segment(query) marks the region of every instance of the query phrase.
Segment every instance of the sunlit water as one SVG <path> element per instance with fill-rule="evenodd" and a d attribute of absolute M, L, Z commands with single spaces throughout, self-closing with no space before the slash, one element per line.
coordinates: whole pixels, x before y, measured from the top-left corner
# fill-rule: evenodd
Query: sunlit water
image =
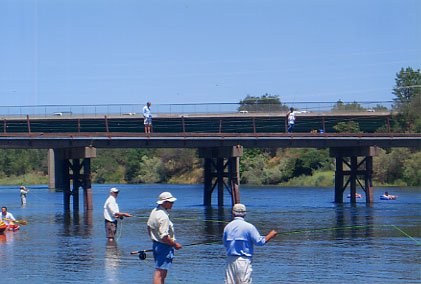
<path fill-rule="evenodd" d="M 421 189 L 407 188 L 387 189 L 390 193 L 400 196 L 393 201 L 378 200 L 385 189 L 375 188 L 375 203 L 371 206 L 366 206 L 364 197 L 353 206 L 346 197 L 344 205 L 333 204 L 333 188 L 255 188 L 242 186 L 241 191 L 241 200 L 248 208 L 247 220 L 253 223 L 263 235 L 274 229 L 281 233 L 265 246 L 256 248 L 253 265 L 253 283 L 301 283 L 305 282 L 322 283 L 421 283 Z M 133 214 L 135 218 L 126 218 L 119 223 L 118 240 L 115 245 L 107 245 L 104 232 L 103 205 L 109 193 L 109 185 L 93 185 L 94 210 L 89 214 L 85 214 L 82 202 L 80 212 L 63 213 L 63 193 L 51 193 L 45 186 L 31 187 L 26 207 L 21 207 L 18 187 L 0 187 L 0 206 L 7 206 L 17 219 L 29 221 L 19 232 L 8 232 L 0 236 L 0 259 L 1 283 L 152 283 L 153 267 L 152 255 L 147 253 L 147 259 L 142 261 L 129 252 L 137 250 L 150 249 L 151 244 L 146 227 L 146 218 L 154 206 L 160 191 L 170 191 L 178 198 L 171 212 L 178 242 L 184 244 L 220 240 L 225 223 L 203 220 L 230 221 L 230 196 L 225 196 L 226 207 L 218 209 L 216 192 L 213 197 L 213 207 L 206 209 L 203 205 L 203 186 L 169 185 L 116 185 L 122 190 L 117 200 L 121 211 Z M 166 283 L 224 283 L 225 252 L 222 244 L 189 246 L 177 251 L 172 268 L 169 272 Z M 333 231 L 334 227 L 346 227 Z"/>

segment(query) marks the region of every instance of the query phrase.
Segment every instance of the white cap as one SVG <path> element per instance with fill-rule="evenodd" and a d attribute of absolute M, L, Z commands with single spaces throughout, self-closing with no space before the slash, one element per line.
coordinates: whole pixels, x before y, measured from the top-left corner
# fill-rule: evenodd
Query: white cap
<path fill-rule="evenodd" d="M 156 203 L 160 205 L 167 201 L 169 202 L 173 202 L 177 200 L 175 197 L 174 198 L 170 192 L 163 192 L 159 195 L 159 199 Z"/>
<path fill-rule="evenodd" d="M 110 193 L 119 193 L 119 189 L 115 188 L 111 188 L 110 191 Z"/>
<path fill-rule="evenodd" d="M 246 209 L 245 205 L 241 204 L 235 204 L 233 207 L 232 212 L 233 210 L 234 215 L 239 216 L 245 216 L 246 214 Z"/>

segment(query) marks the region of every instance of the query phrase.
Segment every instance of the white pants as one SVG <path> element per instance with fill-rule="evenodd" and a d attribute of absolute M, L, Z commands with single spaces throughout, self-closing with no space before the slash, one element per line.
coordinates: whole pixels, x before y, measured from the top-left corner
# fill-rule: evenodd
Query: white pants
<path fill-rule="evenodd" d="M 225 284 L 252 284 L 252 257 L 234 256 L 228 256 L 226 266 Z"/>

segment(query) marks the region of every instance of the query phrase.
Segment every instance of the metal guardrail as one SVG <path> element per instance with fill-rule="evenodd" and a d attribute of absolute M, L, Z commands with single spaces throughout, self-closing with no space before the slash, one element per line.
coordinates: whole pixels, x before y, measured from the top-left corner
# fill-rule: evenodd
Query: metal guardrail
<path fill-rule="evenodd" d="M 153 116 L 168 115 L 210 114 L 254 113 L 277 112 L 283 112 L 291 106 L 295 108 L 299 113 L 324 112 L 333 112 L 337 113 L 342 111 L 334 109 L 338 102 L 283 102 L 282 105 L 278 104 L 266 104 L 262 103 L 256 104 L 224 103 L 168 104 L 152 104 L 151 108 Z M 129 116 L 142 114 L 143 104 L 101 104 L 97 105 L 52 105 L 6 106 L 0 106 L 0 117 L 25 116 L 47 117 L 54 116 L 97 116 L 112 115 Z M 363 102 L 343 102 L 344 107 L 358 104 L 357 109 L 347 108 L 343 109 L 343 112 L 375 112 L 378 106 L 386 107 L 388 111 L 392 110 L 392 105 L 393 101 L 365 101 Z"/>

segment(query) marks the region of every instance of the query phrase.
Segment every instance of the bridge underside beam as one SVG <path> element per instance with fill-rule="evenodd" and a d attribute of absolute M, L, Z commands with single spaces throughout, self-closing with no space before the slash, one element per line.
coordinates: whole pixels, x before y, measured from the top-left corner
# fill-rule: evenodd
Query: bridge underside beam
<path fill-rule="evenodd" d="M 357 183 L 366 194 L 366 203 L 373 203 L 374 199 L 373 194 L 372 178 L 373 174 L 373 156 L 377 155 L 377 147 L 336 147 L 334 148 L 330 148 L 330 156 L 335 157 L 336 159 L 335 184 L 335 197 L 334 199 L 336 203 L 343 203 L 343 198 L 344 192 L 349 185 L 350 191 L 349 197 L 351 203 L 356 203 L 357 196 Z M 344 165 L 348 167 L 349 170 L 344 171 Z M 359 162 L 358 157 L 363 157 Z M 345 181 L 345 177 L 347 177 L 346 183 Z"/>
<path fill-rule="evenodd" d="M 216 187 L 218 188 L 218 206 L 224 206 L 224 188 L 226 188 L 230 194 L 232 199 L 232 204 L 240 203 L 239 186 L 239 182 L 240 178 L 239 173 L 239 160 L 242 155 L 243 150 L 242 146 L 238 145 L 233 147 L 199 148 L 199 157 L 204 158 L 204 205 L 208 206 L 211 205 L 212 195 L 213 192 Z"/>
<path fill-rule="evenodd" d="M 65 212 L 66 211 L 70 210 L 70 205 L 71 197 L 73 197 L 73 208 L 75 211 L 79 210 L 79 189 L 81 186 L 84 190 L 84 210 L 93 210 L 93 205 L 91 183 L 91 158 L 96 158 L 96 149 L 92 147 L 86 147 L 84 148 L 73 148 L 55 149 L 49 151 L 49 187 L 51 191 L 58 189 L 63 190 L 63 199 Z M 73 189 L 71 189 L 71 182 L 73 185 Z"/>

